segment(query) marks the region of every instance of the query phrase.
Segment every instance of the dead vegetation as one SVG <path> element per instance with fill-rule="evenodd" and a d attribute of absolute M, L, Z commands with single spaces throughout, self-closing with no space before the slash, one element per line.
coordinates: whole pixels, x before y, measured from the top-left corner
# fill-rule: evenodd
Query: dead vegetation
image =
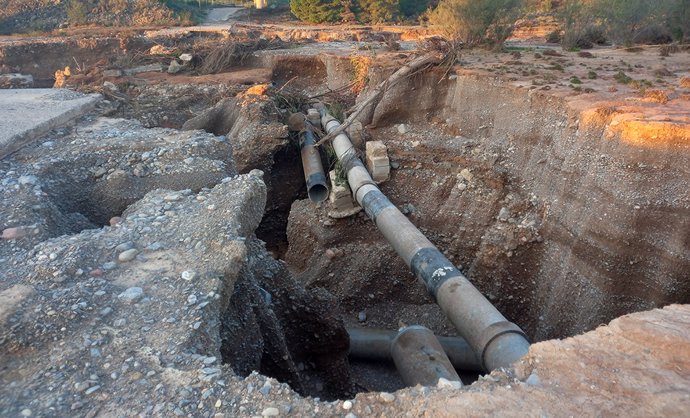
<path fill-rule="evenodd" d="M 256 41 L 249 41 L 241 42 L 229 40 L 211 50 L 202 61 L 199 70 L 199 74 L 216 74 L 228 70 L 229 68 L 241 66 L 253 53 L 259 50 L 267 50 L 280 49 L 285 47 L 285 43 L 278 39 L 267 40 L 261 39 Z"/>

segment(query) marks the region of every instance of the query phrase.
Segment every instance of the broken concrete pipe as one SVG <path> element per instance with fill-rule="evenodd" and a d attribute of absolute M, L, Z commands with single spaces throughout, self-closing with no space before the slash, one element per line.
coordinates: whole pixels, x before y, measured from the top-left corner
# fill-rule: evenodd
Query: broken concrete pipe
<path fill-rule="evenodd" d="M 322 202 L 328 199 L 330 192 L 318 148 L 315 145 L 315 138 L 313 132 L 313 126 L 308 121 L 304 121 L 304 128 L 300 133 L 300 139 L 301 157 L 309 199 L 315 202 Z"/>
<path fill-rule="evenodd" d="M 410 386 L 420 385 L 425 386 L 436 386 L 441 378 L 462 383 L 460 378 L 433 332 L 426 327 L 415 325 L 402 328 L 392 342 L 390 348 L 391 354 L 396 367 L 404 383 Z"/>
<path fill-rule="evenodd" d="M 392 361 L 391 346 L 393 341 L 399 333 L 395 331 L 367 328 L 347 328 L 350 339 L 350 346 L 349 357 L 369 360 Z M 477 358 L 474 352 L 464 339 L 460 337 L 436 337 L 454 368 L 459 370 L 479 372 L 483 371 L 482 367 Z"/>
<path fill-rule="evenodd" d="M 347 135 L 342 133 L 333 138 L 332 143 L 338 158 L 347 174 L 347 178 L 355 200 L 360 204 L 394 249 L 403 259 L 417 278 L 423 282 L 434 297 L 444 313 L 476 353 L 483 368 L 488 371 L 503 367 L 508 367 L 528 353 L 529 343 L 525 334 L 518 326 L 508 321 L 469 281 L 388 199 L 379 189 L 358 157 Z M 327 112 L 324 106 L 320 106 L 323 127 L 326 133 L 330 133 L 339 128 L 341 124 Z"/>

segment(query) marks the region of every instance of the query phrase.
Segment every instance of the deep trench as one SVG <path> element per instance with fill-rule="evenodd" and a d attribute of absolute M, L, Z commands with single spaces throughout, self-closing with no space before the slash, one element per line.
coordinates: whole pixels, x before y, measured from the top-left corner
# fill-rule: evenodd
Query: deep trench
<path fill-rule="evenodd" d="M 542 210 L 512 184 L 513 180 L 497 159 L 482 160 L 464 152 L 476 146 L 476 142 L 441 133 L 438 141 L 411 151 L 397 150 L 396 159 L 413 167 L 396 170 L 395 181 L 381 186 L 384 191 L 399 208 L 406 208 L 412 220 L 441 250 L 445 252 L 506 317 L 525 329 L 532 341 L 566 337 L 592 328 L 575 327 L 560 317 L 555 320 L 541 317 L 537 305 L 544 296 L 534 292 L 541 285 L 534 282 L 534 272 L 539 270 L 539 258 L 544 249 L 543 239 L 536 235 L 527 235 L 527 241 L 507 245 L 491 239 L 507 225 L 495 220 L 502 205 L 509 206 L 511 211 L 537 216 Z M 350 249 L 348 257 L 341 259 L 329 269 L 316 267 L 311 278 L 305 279 L 305 265 L 319 260 L 317 253 L 325 249 L 288 241 L 288 219 L 294 205 L 311 205 L 309 211 L 317 211 L 316 206 L 306 202 L 306 190 L 298 151 L 294 143 L 275 152 L 270 173 L 265 180 L 268 186 L 268 201 L 264 217 L 256 233 L 276 259 L 283 261 L 306 289 L 325 287 L 334 299 L 334 307 L 348 326 L 381 326 L 374 321 L 354 321 L 358 311 L 367 311 L 367 295 L 375 294 L 377 305 L 375 315 L 384 316 L 385 328 L 397 329 L 395 318 L 397 309 L 407 310 L 405 322 L 415 321 L 415 315 L 427 316 L 426 321 L 436 325 L 439 335 L 451 335 L 455 333 L 423 288 L 388 248 L 377 230 L 366 217 L 358 216 L 335 223 L 332 234 L 342 236 L 338 243 Z M 326 394 L 321 387 L 301 384 L 298 377 L 285 372 L 285 366 L 271 361 L 257 366 L 260 372 L 291 384 L 300 394 L 325 399 L 347 398 L 358 392 L 377 391 L 394 391 L 405 387 L 391 362 L 350 359 L 346 374 L 340 390 Z M 414 205 L 422 207 L 448 199 L 459 183 L 452 169 L 458 161 L 470 168 L 476 177 L 480 175 L 484 188 L 475 193 L 476 198 L 457 214 L 433 221 L 415 213 Z M 341 272 L 359 268 L 361 283 L 355 282 L 350 294 L 340 293 L 337 283 Z M 456 223 L 468 227 L 469 240 L 456 240 L 449 232 Z M 372 134 L 372 140 L 391 138 L 388 122 Z M 339 374 L 342 364 L 331 364 L 314 361 L 328 373 Z M 363 244 L 378 247 L 375 257 L 384 256 L 383 263 L 371 260 Z M 477 379 L 478 373 L 458 371 L 467 385 Z M 389 286 L 390 275 L 398 276 L 406 289 Z M 293 245 L 305 260 L 286 257 Z M 440 184 L 436 190 L 428 186 L 433 182 Z M 420 121 L 400 120 L 396 121 L 415 124 Z M 547 329 L 547 334 L 539 334 L 539 327 Z M 444 141 L 455 141 L 455 145 L 443 145 Z M 425 124 L 420 130 L 436 129 Z M 247 368 L 238 374 L 248 374 L 251 368 Z M 368 234 L 371 238 L 363 239 L 361 234 Z M 475 216 L 478 220 L 474 223 L 469 216 Z M 299 353 L 300 347 L 289 347 Z"/>

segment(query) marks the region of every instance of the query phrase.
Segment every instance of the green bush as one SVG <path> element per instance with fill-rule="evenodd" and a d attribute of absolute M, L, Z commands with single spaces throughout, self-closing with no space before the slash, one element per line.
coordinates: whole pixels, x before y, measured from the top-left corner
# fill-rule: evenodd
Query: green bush
<path fill-rule="evenodd" d="M 399 0 L 399 7 L 401 15 L 408 18 L 414 18 L 420 15 L 426 11 L 430 7 L 432 2 L 425 0 Z"/>
<path fill-rule="evenodd" d="M 86 7 L 82 1 L 78 0 L 71 0 L 68 5 L 66 10 L 68 22 L 71 25 L 81 25 L 87 23 L 87 11 Z"/>
<path fill-rule="evenodd" d="M 499 47 L 511 33 L 517 12 L 522 4 L 522 0 L 442 0 L 437 8 L 432 11 L 429 16 L 429 23 L 440 30 L 446 38 L 454 42 L 462 42 L 465 47 L 472 47 L 481 44 L 488 44 Z"/>
<path fill-rule="evenodd" d="M 400 5 L 399 0 L 359 0 L 359 20 L 363 22 L 377 23 L 390 22 L 397 20 L 400 10 Z"/>
<path fill-rule="evenodd" d="M 660 0 L 664 19 L 664 25 L 670 32 L 677 41 L 683 42 L 690 41 L 690 1 L 686 0 Z"/>
<path fill-rule="evenodd" d="M 290 0 L 290 5 L 291 11 L 298 19 L 309 22 L 314 23 L 335 22 L 341 19 L 342 6 L 340 0 Z"/>

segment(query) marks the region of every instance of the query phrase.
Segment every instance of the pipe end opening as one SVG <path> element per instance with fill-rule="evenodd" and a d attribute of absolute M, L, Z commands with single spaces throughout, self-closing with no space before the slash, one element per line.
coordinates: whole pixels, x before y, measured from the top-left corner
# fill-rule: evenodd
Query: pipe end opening
<path fill-rule="evenodd" d="M 325 185 L 321 184 L 315 184 L 308 189 L 308 195 L 311 201 L 318 203 L 322 202 L 328 199 L 330 191 Z"/>

